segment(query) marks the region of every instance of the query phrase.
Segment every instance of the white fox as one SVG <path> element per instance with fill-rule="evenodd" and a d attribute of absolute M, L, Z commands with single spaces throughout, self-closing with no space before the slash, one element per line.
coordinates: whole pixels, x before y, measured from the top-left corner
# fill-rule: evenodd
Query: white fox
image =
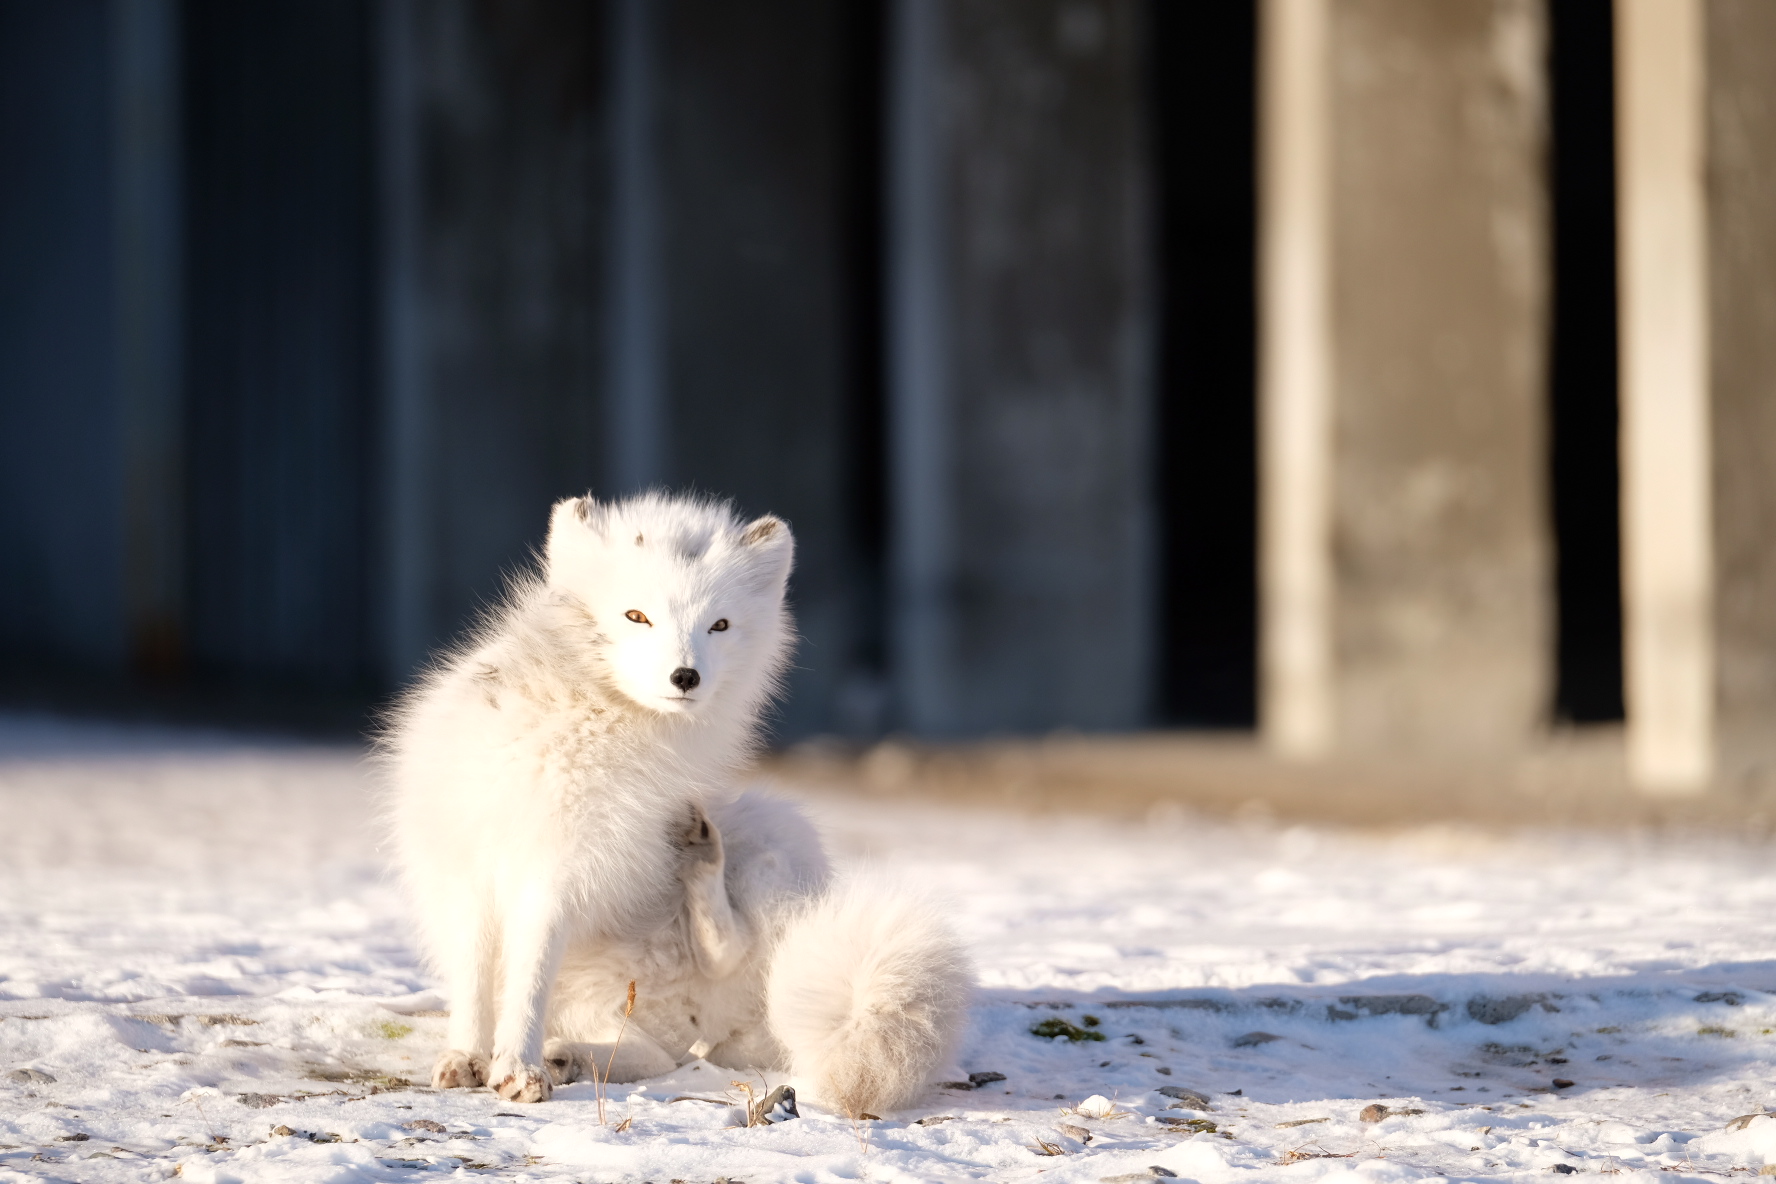
<path fill-rule="evenodd" d="M 398 860 L 417 910 L 424 948 L 450 989 L 449 1045 L 433 1069 L 437 1088 L 488 1084 L 511 1102 L 539 1101 L 593 1067 L 619 1082 L 659 1074 L 700 1055 L 725 1068 L 788 1070 L 808 1099 L 853 1115 L 905 1106 L 953 1050 L 973 974 L 960 943 L 931 905 L 916 897 L 858 883 L 835 889 L 817 834 L 790 804 L 729 788 L 754 747 L 759 715 L 776 689 L 794 637 L 784 599 L 795 546 L 787 524 L 770 515 L 742 524 L 725 503 L 650 494 L 611 504 L 571 498 L 554 506 L 541 573 L 516 580 L 503 606 L 427 675 L 397 708 L 381 749 L 392 781 L 391 824 Z M 626 985 L 637 982 L 635 1013 L 624 1029 Z"/>

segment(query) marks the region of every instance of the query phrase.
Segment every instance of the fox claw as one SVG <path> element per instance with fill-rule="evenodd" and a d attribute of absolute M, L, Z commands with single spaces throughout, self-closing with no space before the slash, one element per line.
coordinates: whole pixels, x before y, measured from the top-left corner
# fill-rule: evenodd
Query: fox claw
<path fill-rule="evenodd" d="M 518 1103 L 535 1103 L 549 1100 L 553 1091 L 550 1077 L 543 1067 L 519 1063 L 515 1058 L 501 1058 L 490 1073 L 495 1092 L 508 1101 Z"/>
<path fill-rule="evenodd" d="M 680 836 L 679 842 L 688 861 L 695 863 L 721 863 L 723 858 L 723 846 L 719 831 L 700 806 L 692 806 L 689 823 Z"/>

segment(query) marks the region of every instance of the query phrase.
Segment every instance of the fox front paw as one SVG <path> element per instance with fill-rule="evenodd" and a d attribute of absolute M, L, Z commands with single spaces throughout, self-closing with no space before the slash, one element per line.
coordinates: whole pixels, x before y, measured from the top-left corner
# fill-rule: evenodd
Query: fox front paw
<path fill-rule="evenodd" d="M 721 866 L 724 858 L 722 839 L 719 831 L 700 806 L 692 806 L 688 823 L 678 840 L 685 862 L 685 872 L 689 874 Z"/>
<path fill-rule="evenodd" d="M 522 1063 L 517 1057 L 508 1054 L 496 1057 L 489 1072 L 489 1082 L 497 1094 L 508 1101 L 516 1103 L 535 1103 L 549 1100 L 552 1093 L 552 1086 L 548 1072 L 541 1066 Z"/>
<path fill-rule="evenodd" d="M 456 1050 L 446 1050 L 435 1062 L 433 1076 L 433 1089 L 470 1088 L 480 1087 L 487 1082 L 489 1064 L 486 1057 Z"/>

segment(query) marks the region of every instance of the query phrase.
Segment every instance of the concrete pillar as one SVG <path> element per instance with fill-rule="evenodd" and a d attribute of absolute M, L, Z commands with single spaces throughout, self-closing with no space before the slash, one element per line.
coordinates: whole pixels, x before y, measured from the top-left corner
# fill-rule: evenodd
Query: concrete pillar
<path fill-rule="evenodd" d="M 1705 193 L 1704 19 L 1701 0 L 1625 0 L 1617 5 L 1621 388 L 1624 514 L 1625 688 L 1631 770 L 1641 786 L 1663 791 L 1701 788 L 1712 775 L 1713 694 L 1710 530 Z"/>
<path fill-rule="evenodd" d="M 1271 744 L 1283 755 L 1307 758 L 1330 752 L 1336 737 L 1332 612 L 1331 465 L 1332 461 L 1331 180 L 1330 0 L 1268 0 L 1260 24 L 1260 339 L 1261 721 Z"/>
<path fill-rule="evenodd" d="M 929 735 L 1143 724 L 1152 704 L 1148 316 L 1138 4 L 1128 0 L 899 0 L 895 7 L 891 205 L 894 649 L 900 722 Z"/>
<path fill-rule="evenodd" d="M 1776 53 L 1776 10 L 1753 0 L 1620 0 L 1617 10 L 1618 102 L 1627 707 L 1631 774 L 1643 791 L 1670 794 L 1699 793 L 1713 783 L 1764 783 L 1776 776 L 1776 570 L 1776 468 L 1776 182 L 1776 84 L 1767 65 Z"/>
<path fill-rule="evenodd" d="M 1721 780 L 1734 788 L 1776 789 L 1776 69 L 1776 7 L 1756 0 L 1712 0 L 1707 7 L 1707 110 L 1709 145 L 1709 296 L 1711 348 L 1711 414 L 1716 706 Z"/>
<path fill-rule="evenodd" d="M 1528 745 L 1548 717 L 1550 690 L 1550 557 L 1544 447 L 1546 275 L 1544 16 L 1539 0 L 1268 0 L 1263 15 L 1261 364 L 1263 728 L 1276 750 L 1300 758 L 1343 752 L 1508 753 Z"/>

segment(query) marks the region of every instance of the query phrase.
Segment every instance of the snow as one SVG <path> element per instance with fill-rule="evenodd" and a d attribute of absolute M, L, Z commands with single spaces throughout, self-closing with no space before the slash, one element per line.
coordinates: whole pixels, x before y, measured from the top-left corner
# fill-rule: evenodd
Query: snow
<path fill-rule="evenodd" d="M 373 790 L 357 750 L 0 716 L 0 1180 L 143 1181 L 621 1180 L 870 1181 L 1151 1179 L 1155 1168 L 1202 1182 L 1541 1178 L 1560 1165 L 1650 1181 L 1752 1174 L 1776 1157 L 1776 1116 L 1731 1123 L 1776 1101 L 1776 866 L 1766 843 L 1720 835 L 1484 833 L 1429 829 L 1385 835 L 1210 822 L 1171 810 L 1137 825 L 1081 815 L 1041 817 L 832 795 L 806 798 L 843 865 L 880 868 L 945 893 L 979 961 L 981 989 L 957 1073 L 1004 1074 L 973 1089 L 937 1088 L 913 1110 L 855 1123 L 804 1104 L 799 1119 L 744 1129 L 733 1074 L 699 1062 L 664 1078 L 612 1089 L 603 1126 L 591 1084 L 573 1084 L 542 1106 L 514 1107 L 485 1091 L 434 1093 L 421 1086 L 443 1037 L 445 998 L 414 958 L 402 904 L 378 855 Z M 1044 1020 L 1080 1039 L 1031 1035 Z"/>

